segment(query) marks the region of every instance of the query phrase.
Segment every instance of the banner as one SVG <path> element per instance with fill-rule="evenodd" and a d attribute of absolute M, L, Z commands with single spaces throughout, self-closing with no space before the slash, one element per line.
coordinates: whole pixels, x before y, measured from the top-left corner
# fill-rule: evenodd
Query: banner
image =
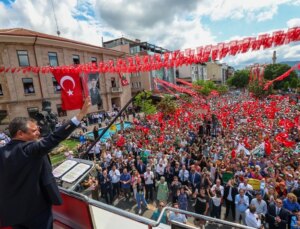
<path fill-rule="evenodd" d="M 233 178 L 234 174 L 230 172 L 225 172 L 222 174 L 223 184 L 227 184 L 228 181 Z"/>
<path fill-rule="evenodd" d="M 92 105 L 97 105 L 101 107 L 102 105 L 102 101 L 100 93 L 99 74 L 98 72 L 92 72 L 86 73 L 82 72 L 81 76 L 82 84 L 83 89 L 85 97 L 86 97 L 90 96 Z"/>
<path fill-rule="evenodd" d="M 246 155 L 250 155 L 249 149 L 248 151 L 243 145 L 239 143 L 238 145 L 238 149 L 237 147 L 236 152 L 239 153 L 242 149 L 244 151 Z"/>
<path fill-rule="evenodd" d="M 248 180 L 248 184 L 252 185 L 254 191 L 255 190 L 260 190 L 260 180 L 251 178 L 249 179 Z"/>
<path fill-rule="evenodd" d="M 251 151 L 251 154 L 254 156 L 259 157 L 263 157 L 265 153 L 265 147 L 264 142 L 262 143 L 254 149 Z"/>

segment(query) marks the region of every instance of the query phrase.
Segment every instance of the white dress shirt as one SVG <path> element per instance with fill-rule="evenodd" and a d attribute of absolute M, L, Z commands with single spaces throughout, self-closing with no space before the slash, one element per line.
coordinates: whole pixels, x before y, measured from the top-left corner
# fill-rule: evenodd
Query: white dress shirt
<path fill-rule="evenodd" d="M 245 222 L 247 226 L 256 228 L 260 228 L 261 226 L 261 220 L 259 219 L 257 214 L 256 213 L 252 214 L 248 208 L 245 213 L 246 213 Z"/>
<path fill-rule="evenodd" d="M 152 184 L 153 184 L 154 176 L 154 174 L 151 170 L 148 174 L 148 171 L 144 173 L 145 184 L 147 185 Z"/>

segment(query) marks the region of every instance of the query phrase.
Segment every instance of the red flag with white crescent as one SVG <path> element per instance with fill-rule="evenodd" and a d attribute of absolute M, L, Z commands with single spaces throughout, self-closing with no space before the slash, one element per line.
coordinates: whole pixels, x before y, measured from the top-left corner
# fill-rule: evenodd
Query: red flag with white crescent
<path fill-rule="evenodd" d="M 58 70 L 53 70 L 52 73 L 55 78 L 59 84 L 61 88 L 62 109 L 66 110 L 70 110 L 81 109 L 83 104 L 83 98 L 82 94 L 81 83 L 79 75 L 79 72 L 71 72 L 66 73 L 63 71 L 56 69 Z"/>

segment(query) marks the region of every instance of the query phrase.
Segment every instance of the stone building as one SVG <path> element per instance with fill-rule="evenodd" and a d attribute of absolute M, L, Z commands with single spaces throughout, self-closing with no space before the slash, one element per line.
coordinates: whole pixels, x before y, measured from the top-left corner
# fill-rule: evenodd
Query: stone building
<path fill-rule="evenodd" d="M 4 66 L 6 68 L 34 66 L 66 66 L 94 62 L 108 61 L 113 59 L 125 57 L 126 53 L 96 46 L 60 37 L 45 34 L 25 29 L 16 28 L 14 29 L 0 29 L 0 67 Z M 9 71 L 0 73 L 0 115 L 1 125 L 5 125 L 16 116 L 33 116 L 36 112 L 41 111 L 43 100 L 50 100 L 52 111 L 58 114 L 60 119 L 66 119 L 72 117 L 78 111 L 64 111 L 61 107 L 61 91 L 60 87 L 51 73 L 46 74 L 29 72 L 25 73 L 22 71 L 12 73 Z M 113 105 L 120 107 L 124 106 L 131 97 L 131 90 L 130 85 L 122 87 L 118 74 L 100 74 L 99 79 L 100 92 L 103 103 L 102 107 L 93 106 L 92 112 L 107 110 L 112 110 Z M 125 77 L 130 81 L 129 77 Z"/>
<path fill-rule="evenodd" d="M 142 42 L 137 39 L 133 40 L 123 37 L 103 42 L 103 47 L 110 48 L 116 50 L 125 52 L 131 55 L 138 55 L 141 59 L 145 55 L 150 55 L 159 54 L 163 59 L 163 54 L 170 51 L 163 48 L 147 42 Z M 167 68 L 162 68 L 158 70 L 152 70 L 148 72 L 142 72 L 134 73 L 130 74 L 132 95 L 134 95 L 138 92 L 142 90 L 152 91 L 156 89 L 156 87 L 153 79 L 156 77 L 163 80 L 173 83 L 175 82 L 174 72 L 174 68 L 166 69 Z"/>

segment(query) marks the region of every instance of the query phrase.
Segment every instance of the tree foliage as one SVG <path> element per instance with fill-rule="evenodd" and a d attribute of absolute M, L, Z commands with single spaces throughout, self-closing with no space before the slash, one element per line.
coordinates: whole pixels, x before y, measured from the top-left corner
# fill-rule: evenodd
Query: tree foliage
<path fill-rule="evenodd" d="M 153 94 L 149 91 L 142 91 L 144 92 L 140 92 L 135 98 L 134 101 L 134 105 L 140 107 L 142 112 L 143 112 L 147 115 L 148 114 L 152 114 L 156 113 L 156 107 L 153 105 L 151 97 L 152 95 Z"/>
<path fill-rule="evenodd" d="M 272 87 L 269 87 L 268 91 L 263 89 L 266 82 L 259 83 L 259 81 L 257 80 L 254 81 L 250 82 L 248 88 L 251 93 L 256 97 L 258 98 L 262 98 L 272 93 Z"/>
<path fill-rule="evenodd" d="M 266 66 L 266 67 L 264 71 L 264 78 L 268 80 L 272 80 L 278 77 L 287 71 L 291 68 L 289 65 L 285 64 L 273 64 Z M 295 71 L 292 71 L 288 77 L 281 81 L 278 81 L 274 82 L 274 89 L 287 89 L 287 88 L 292 86 L 292 83 L 294 87 L 294 83 L 296 79 L 297 81 L 297 75 Z"/>
<path fill-rule="evenodd" d="M 249 70 L 245 69 L 241 70 L 237 70 L 234 74 L 235 75 L 227 80 L 227 84 L 230 86 L 233 86 L 237 88 L 243 88 L 247 86 L 249 82 Z"/>
<path fill-rule="evenodd" d="M 289 81 L 289 86 L 292 88 L 298 88 L 296 87 L 300 86 L 299 83 L 300 85 L 300 82 L 298 78 L 292 78 L 290 82 Z"/>
<path fill-rule="evenodd" d="M 165 95 L 162 99 L 157 105 L 157 110 L 158 110 L 165 114 L 171 114 L 175 112 L 177 107 L 176 103 L 172 98 L 170 95 Z"/>
<path fill-rule="evenodd" d="M 191 103 L 192 99 L 191 101 L 191 96 L 186 94 L 180 94 L 179 98 L 180 96 L 180 100 L 181 99 L 188 103 Z"/>
<path fill-rule="evenodd" d="M 219 87 L 218 85 L 217 91 L 221 94 L 226 94 L 224 93 L 228 92 L 228 87 L 225 85 L 220 85 Z"/>
<path fill-rule="evenodd" d="M 194 84 L 195 86 L 199 86 L 203 87 L 200 89 L 196 89 L 197 92 L 201 94 L 206 96 L 210 94 L 212 90 L 216 90 L 217 91 L 221 94 L 225 93 L 229 90 L 228 89 L 225 85 L 216 85 L 213 81 L 207 80 L 197 80 L 199 81 L 195 81 Z"/>

